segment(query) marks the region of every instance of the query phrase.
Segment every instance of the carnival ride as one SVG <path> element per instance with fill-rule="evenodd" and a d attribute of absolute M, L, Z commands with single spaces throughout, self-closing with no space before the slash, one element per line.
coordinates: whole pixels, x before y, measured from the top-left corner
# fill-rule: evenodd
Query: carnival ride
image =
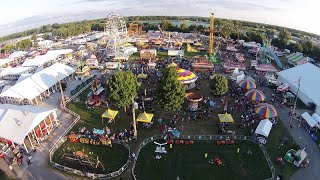
<path fill-rule="evenodd" d="M 283 66 L 281 62 L 277 56 L 271 48 L 269 44 L 268 40 L 265 39 L 263 45 L 259 50 L 256 55 L 257 59 L 258 60 L 263 64 L 268 64 L 272 62 L 270 61 L 275 61 L 277 65 L 280 69 L 283 69 Z"/>
<path fill-rule="evenodd" d="M 198 52 L 198 50 L 193 47 L 188 43 L 187 46 L 187 52 Z"/>
<path fill-rule="evenodd" d="M 291 163 L 298 167 L 300 167 L 304 164 L 307 164 L 308 162 L 308 160 L 306 160 L 307 156 L 307 152 L 306 154 L 305 149 L 299 150 L 298 151 L 293 149 L 291 149 L 285 154 L 284 158 L 287 162 Z"/>
<path fill-rule="evenodd" d="M 102 100 L 104 96 L 104 89 L 101 85 L 98 79 L 96 79 L 92 84 L 91 91 L 88 95 L 87 97 L 87 101 L 84 103 L 89 107 L 100 106 L 102 102 Z"/>
<path fill-rule="evenodd" d="M 195 72 L 204 72 L 202 71 L 208 72 L 212 72 L 214 68 L 214 66 L 212 62 L 210 60 L 208 63 L 207 58 L 207 57 L 203 56 L 205 57 L 201 57 L 195 56 L 193 62 L 192 67 L 194 68 Z"/>
<path fill-rule="evenodd" d="M 189 102 L 188 107 L 190 111 L 197 111 L 198 109 L 198 104 L 203 98 L 204 97 L 200 94 L 195 92 L 189 92 L 191 93 L 187 93 L 186 92 L 185 97 Z"/>
<path fill-rule="evenodd" d="M 128 56 L 125 53 L 124 49 L 127 39 L 127 34 L 128 36 L 126 24 L 124 17 L 122 16 L 118 13 L 112 12 L 107 17 L 107 19 L 105 29 L 105 34 L 104 38 L 106 42 L 106 46 L 107 54 L 110 57 L 118 58 L 120 57 L 124 57 Z"/>
<path fill-rule="evenodd" d="M 213 46 L 214 46 L 214 13 L 211 13 L 210 18 L 210 27 L 209 44 L 209 49 L 207 57 L 206 55 L 208 62 L 217 62 L 216 55 L 218 51 L 219 43 L 218 45 L 215 49 Z"/>
<path fill-rule="evenodd" d="M 140 36 L 142 33 L 142 25 L 134 23 L 130 23 L 129 26 L 128 35 L 131 36 L 136 35 Z"/>

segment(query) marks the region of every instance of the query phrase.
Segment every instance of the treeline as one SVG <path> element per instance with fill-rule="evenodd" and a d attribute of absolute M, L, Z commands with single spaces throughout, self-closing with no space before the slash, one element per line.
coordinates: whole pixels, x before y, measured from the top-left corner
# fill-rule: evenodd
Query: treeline
<path fill-rule="evenodd" d="M 312 42 L 306 35 L 320 38 L 320 37 L 316 35 L 287 28 L 276 26 L 257 23 L 244 21 L 231 20 L 215 18 L 215 35 L 220 36 L 225 38 L 240 39 L 247 41 L 253 41 L 263 44 L 265 37 L 272 39 L 271 44 L 281 49 L 288 49 L 294 52 L 299 51 L 313 58 L 320 60 L 320 47 Z M 189 24 L 189 21 L 195 21 L 209 23 L 209 17 L 198 17 L 160 16 L 130 16 L 125 18 L 127 22 L 127 28 L 130 23 L 139 23 L 143 25 L 143 31 L 154 30 L 158 30 L 158 25 L 160 25 L 163 31 L 175 31 L 188 33 L 193 32 L 209 35 L 210 31 L 208 26 Z M 15 38 L 23 37 L 43 33 L 52 33 L 52 36 L 64 38 L 81 34 L 92 31 L 104 31 L 106 19 L 98 19 L 94 20 L 87 20 L 76 22 L 61 24 L 56 23 L 42 26 L 38 28 L 14 34 L 0 38 L 0 42 Z M 4 50 L 22 49 L 26 49 L 37 46 L 35 39 L 33 37 L 32 40 L 25 40 L 13 45 L 9 45 L 5 46 Z M 296 43 L 292 43 L 288 42 L 292 39 L 292 35 L 301 39 Z M 156 20 L 160 20 L 160 24 L 154 23 L 140 22 L 143 21 L 153 21 Z M 178 20 L 182 22 L 179 26 L 171 22 L 173 20 Z M 280 32 L 279 37 L 274 39 L 273 37 L 276 31 Z"/>
<path fill-rule="evenodd" d="M 45 25 L 38 28 L 33 29 L 22 32 L 16 33 L 6 36 L 0 38 L 0 42 L 8 40 L 27 36 L 35 34 L 42 33 L 51 32 L 57 35 L 62 37 L 71 36 L 77 35 L 92 30 L 99 31 L 103 31 L 104 29 L 106 19 L 95 19 L 97 20 L 92 20 L 62 24 L 57 23 L 50 25 Z M 276 30 L 280 31 L 283 27 L 246 21 L 230 20 L 218 18 L 215 18 L 215 24 L 219 26 L 219 23 L 227 23 L 236 24 L 249 30 L 260 32 L 264 32 L 269 29 L 270 30 Z M 125 18 L 127 22 L 147 21 L 156 20 L 184 20 L 204 22 L 209 22 L 209 17 L 182 16 L 129 16 Z M 295 36 L 299 37 L 308 36 L 316 38 L 320 38 L 320 36 L 310 33 L 304 32 L 297 30 L 286 28 L 288 30 Z M 207 28 L 203 27 L 198 27 L 192 26 L 190 31 L 200 31 Z M 170 28 L 178 30 L 176 27 L 168 27 Z M 156 29 L 155 25 L 150 27 L 151 28 Z"/>

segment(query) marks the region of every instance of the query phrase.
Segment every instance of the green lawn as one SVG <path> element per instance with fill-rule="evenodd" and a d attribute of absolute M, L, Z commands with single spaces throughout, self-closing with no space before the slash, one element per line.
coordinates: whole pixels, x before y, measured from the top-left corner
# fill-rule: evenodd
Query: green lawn
<path fill-rule="evenodd" d="M 103 173 L 108 173 L 116 171 L 120 169 L 127 161 L 129 156 L 129 152 L 128 151 L 123 145 L 117 144 L 113 144 L 113 147 L 99 146 L 92 145 L 79 143 L 71 143 L 67 141 L 62 145 L 58 149 L 53 156 L 53 161 L 59 163 L 59 164 L 74 168 L 79 170 L 83 170 L 83 166 L 81 166 L 79 162 L 73 162 L 71 161 L 69 162 L 64 159 L 65 158 L 61 159 L 64 154 L 65 153 L 72 154 L 73 152 L 82 151 L 90 157 L 90 158 L 95 159 L 98 157 L 105 169 L 104 171 L 101 169 L 90 168 L 88 169 L 90 172 Z M 89 152 L 93 152 L 92 156 L 91 154 L 90 156 Z"/>
<path fill-rule="evenodd" d="M 78 133 L 78 128 L 84 126 L 88 129 L 96 128 L 101 129 L 108 126 L 114 134 L 126 128 L 128 129 L 129 125 L 132 120 L 132 116 L 122 108 L 115 107 L 111 108 L 119 110 L 119 115 L 116 119 L 116 123 L 108 124 L 106 122 L 102 123 L 101 118 L 101 114 L 105 111 L 106 107 L 99 107 L 89 111 L 85 108 L 84 102 L 89 89 L 80 95 L 80 102 L 71 102 L 68 107 L 80 115 L 81 119 L 72 130 Z M 184 121 L 184 122 L 179 121 L 176 125 L 183 135 L 210 135 L 219 134 L 219 130 L 218 125 L 219 123 L 217 114 L 223 112 L 223 107 L 219 103 L 216 105 L 220 107 L 211 112 L 211 118 L 206 116 L 196 121 L 192 120 L 189 122 Z M 272 130 L 266 146 L 267 150 L 273 161 L 279 156 L 283 157 L 288 150 L 293 146 L 292 139 L 289 133 L 280 120 L 278 123 Z M 135 152 L 141 141 L 151 136 L 159 133 L 157 123 L 157 119 L 162 118 L 167 125 L 176 112 L 165 112 L 158 105 L 154 105 L 155 110 L 154 119 L 154 126 L 150 129 L 143 129 L 138 122 L 138 141 L 130 141 L 129 145 Z M 235 124 L 230 125 L 230 129 L 235 131 L 238 134 L 251 136 L 251 130 L 247 128 L 243 129 L 239 128 L 240 115 L 244 112 L 234 111 L 232 115 L 235 121 Z M 297 170 L 292 164 L 287 164 L 283 167 L 275 166 L 277 175 L 281 174 L 287 179 Z M 204 98 L 211 97 L 208 88 L 208 80 L 198 80 L 200 89 L 192 91 L 198 92 L 203 95 Z M 289 138 L 289 142 L 280 149 L 278 148 L 283 137 Z M 142 84 L 140 90 L 154 88 L 154 85 L 147 86 L 146 84 Z M 130 171 L 127 171 L 120 177 L 131 178 Z M 208 109 L 208 104 L 203 103 L 203 100 L 200 104 L 200 108 L 204 109 Z M 233 99 L 227 96 L 226 98 L 231 106 L 233 103 Z M 243 144 L 241 149 L 245 149 L 248 144 Z M 140 110 L 136 111 L 136 117 L 142 111 Z M 257 161 L 255 165 L 259 166 L 261 162 Z M 187 107 L 187 102 L 184 103 L 183 108 Z M 219 102 L 220 98 L 216 98 L 216 101 Z M 256 127 L 252 127 L 253 131 Z M 151 151 L 155 151 L 153 147 Z M 246 148 L 251 148 L 251 145 Z M 161 174 L 166 174 L 165 172 Z"/>
<path fill-rule="evenodd" d="M 275 163 L 276 158 L 280 156 L 283 157 L 288 150 L 293 149 L 299 149 L 297 145 L 294 142 L 291 136 L 286 128 L 283 123 L 279 120 L 278 122 L 273 128 L 270 133 L 266 146 L 267 151 L 271 159 L 274 163 L 274 165 L 276 169 L 276 175 L 281 175 L 285 178 L 284 179 L 288 180 L 290 177 L 298 168 L 292 164 L 290 164 L 286 162 L 285 164 L 286 165 L 281 167 Z M 279 149 L 282 139 L 284 138 L 288 138 L 288 140 L 286 144 L 285 144 L 280 148 Z"/>
<path fill-rule="evenodd" d="M 135 169 L 135 173 L 139 180 L 160 180 L 175 179 L 179 176 L 182 180 L 195 179 L 207 180 L 212 179 L 236 179 L 253 180 L 271 178 L 271 172 L 263 155 L 263 154 L 258 145 L 245 141 L 236 141 L 236 145 L 222 146 L 217 146 L 213 141 L 209 142 L 195 141 L 195 144 L 191 145 L 173 145 L 172 150 L 167 147 L 168 153 L 161 156 L 163 157 L 159 162 L 153 158 L 156 156 L 154 152 L 156 145 L 152 142 L 145 146 L 140 152 Z M 219 157 L 222 161 L 224 166 L 220 167 L 214 165 L 209 165 L 208 160 L 214 157 Z M 208 153 L 208 158 L 203 157 L 205 153 Z M 240 148 L 240 153 L 237 155 L 237 148 Z M 250 150 L 252 154 L 247 153 Z"/>

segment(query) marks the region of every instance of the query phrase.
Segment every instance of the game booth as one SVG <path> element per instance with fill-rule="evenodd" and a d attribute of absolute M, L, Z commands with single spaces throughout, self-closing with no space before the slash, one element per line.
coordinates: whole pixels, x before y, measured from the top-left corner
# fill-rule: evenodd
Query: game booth
<path fill-rule="evenodd" d="M 224 72 L 227 73 L 231 73 L 236 69 L 240 70 L 241 71 L 247 70 L 246 69 L 246 68 L 244 64 L 237 63 L 231 62 L 226 62 L 222 64 L 223 66 Z"/>
<path fill-rule="evenodd" d="M 277 72 L 277 69 L 271 64 L 261 64 L 256 66 L 255 67 L 256 73 L 259 74 L 263 74 L 267 72 Z"/>
<path fill-rule="evenodd" d="M 245 79 L 245 73 L 243 71 L 239 71 L 239 70 L 237 67 L 233 72 L 230 77 L 231 80 L 237 83 L 238 83 L 243 80 Z"/>
<path fill-rule="evenodd" d="M 272 128 L 272 122 L 268 119 L 263 119 L 265 120 L 261 120 L 254 133 L 254 135 L 261 144 L 266 144 L 267 140 L 268 137 Z"/>
<path fill-rule="evenodd" d="M 115 110 L 112 110 L 108 108 L 101 116 L 102 120 L 102 124 L 103 122 L 103 120 L 104 118 L 108 120 L 108 123 L 110 123 L 114 122 L 114 120 L 119 111 Z"/>

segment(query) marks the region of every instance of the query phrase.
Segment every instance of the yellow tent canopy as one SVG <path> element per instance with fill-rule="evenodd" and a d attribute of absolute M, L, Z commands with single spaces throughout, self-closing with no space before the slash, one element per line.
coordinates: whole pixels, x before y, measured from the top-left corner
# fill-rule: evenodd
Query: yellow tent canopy
<path fill-rule="evenodd" d="M 151 123 L 153 116 L 153 114 L 148 114 L 150 113 L 142 112 L 144 113 L 140 113 L 137 119 L 138 123 L 139 122 Z"/>
<path fill-rule="evenodd" d="M 168 67 L 177 67 L 177 64 L 173 62 L 169 64 Z"/>
<path fill-rule="evenodd" d="M 157 45 L 159 45 L 163 42 L 159 41 L 156 41 L 155 44 Z"/>
<path fill-rule="evenodd" d="M 137 78 L 146 79 L 147 78 L 147 74 L 141 73 L 139 74 L 138 74 Z"/>
<path fill-rule="evenodd" d="M 112 119 L 114 119 L 118 113 L 118 111 L 116 110 L 112 110 L 108 108 L 108 109 L 101 115 L 102 119 L 103 122 L 103 118 Z"/>
<path fill-rule="evenodd" d="M 140 41 L 137 43 L 135 43 L 139 46 L 144 46 L 142 45 L 146 44 Z"/>
<path fill-rule="evenodd" d="M 193 45 L 197 46 L 202 46 L 202 44 L 198 42 Z"/>
<path fill-rule="evenodd" d="M 126 42 L 124 46 L 126 47 L 131 46 L 132 46 L 132 44 L 127 42 Z"/>
<path fill-rule="evenodd" d="M 218 114 L 219 119 L 221 123 L 234 123 L 234 119 L 232 118 L 231 114 L 226 113 L 224 114 Z"/>
<path fill-rule="evenodd" d="M 182 46 L 183 44 L 183 43 L 178 41 L 178 42 L 175 43 L 176 46 Z"/>

